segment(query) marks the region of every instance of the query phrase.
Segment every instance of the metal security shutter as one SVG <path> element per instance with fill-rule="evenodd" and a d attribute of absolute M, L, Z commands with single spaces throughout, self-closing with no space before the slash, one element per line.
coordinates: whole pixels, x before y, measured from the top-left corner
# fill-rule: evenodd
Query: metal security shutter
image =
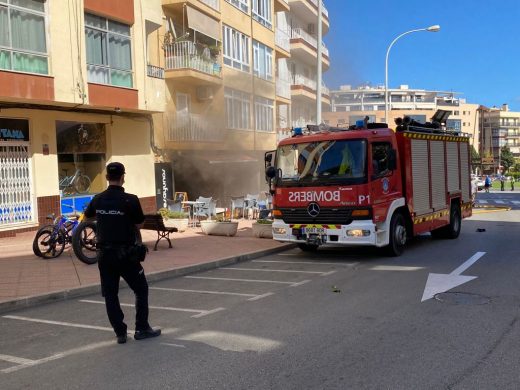
<path fill-rule="evenodd" d="M 469 167 L 468 156 L 469 144 L 463 142 L 459 143 L 460 147 L 460 152 L 461 174 L 461 182 L 462 198 L 463 202 L 467 202 L 471 199 L 469 179 Z"/>
<path fill-rule="evenodd" d="M 461 189 L 459 181 L 459 166 L 458 143 L 456 142 L 446 142 L 447 156 L 447 161 L 448 183 L 448 191 L 450 192 L 457 191 Z"/>
<path fill-rule="evenodd" d="M 428 154 L 428 141 L 424 140 L 419 140 L 411 139 L 412 157 L 413 194 L 413 199 L 414 211 L 419 215 L 428 212 L 430 208 L 429 181 L 430 171 L 429 173 Z"/>
<path fill-rule="evenodd" d="M 432 207 L 435 209 L 439 209 L 446 206 L 446 195 L 445 172 L 445 163 L 444 142 L 440 141 L 431 141 L 430 144 L 431 159 L 432 203 Z"/>
<path fill-rule="evenodd" d="M 0 142 L 0 227 L 30 222 L 34 221 L 34 210 L 33 199 L 31 195 L 31 176 L 29 150 L 29 146 L 24 144 L 16 144 L 4 142 Z"/>

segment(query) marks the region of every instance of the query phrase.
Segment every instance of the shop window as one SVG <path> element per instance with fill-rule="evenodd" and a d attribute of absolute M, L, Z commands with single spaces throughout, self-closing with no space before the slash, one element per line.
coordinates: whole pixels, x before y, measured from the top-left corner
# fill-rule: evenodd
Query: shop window
<path fill-rule="evenodd" d="M 57 121 L 56 124 L 59 182 L 60 194 L 64 197 L 74 197 L 94 194 L 103 191 L 106 187 L 106 181 L 104 177 L 106 145 L 106 132 L 104 124 L 94 123 L 86 123 L 63 121 Z"/>

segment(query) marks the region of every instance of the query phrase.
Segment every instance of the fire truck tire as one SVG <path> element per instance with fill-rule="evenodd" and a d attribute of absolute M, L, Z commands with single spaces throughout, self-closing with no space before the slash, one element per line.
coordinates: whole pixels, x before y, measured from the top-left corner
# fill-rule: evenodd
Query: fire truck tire
<path fill-rule="evenodd" d="M 451 205 L 450 216 L 450 224 L 446 228 L 446 238 L 451 239 L 455 239 L 459 236 L 461 228 L 461 211 L 459 205 L 455 203 Z"/>
<path fill-rule="evenodd" d="M 399 212 L 395 212 L 391 219 L 390 226 L 389 245 L 385 248 L 388 255 L 393 256 L 399 256 L 403 253 L 405 245 L 407 240 L 407 236 L 406 223 L 403 214 Z"/>
<path fill-rule="evenodd" d="M 302 251 L 307 252 L 313 252 L 317 251 L 318 247 L 318 245 L 304 244 L 298 244 L 298 246 Z"/>

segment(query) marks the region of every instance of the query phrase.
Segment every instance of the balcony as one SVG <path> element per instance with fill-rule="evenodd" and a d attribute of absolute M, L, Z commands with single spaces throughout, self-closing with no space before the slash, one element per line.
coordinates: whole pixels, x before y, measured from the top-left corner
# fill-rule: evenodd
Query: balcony
<path fill-rule="evenodd" d="M 190 79 L 196 84 L 221 84 L 222 80 L 222 75 L 221 66 L 216 59 L 212 57 L 208 48 L 198 48 L 196 43 L 188 41 L 184 41 L 171 44 L 164 45 L 166 78 L 171 79 L 179 79 L 183 78 Z"/>
<path fill-rule="evenodd" d="M 170 122 L 168 130 L 168 141 L 179 142 L 217 142 L 222 141 L 223 135 L 220 131 L 220 126 L 215 126 L 214 121 L 201 114 L 183 113 L 177 112 L 175 119 Z"/>
<path fill-rule="evenodd" d="M 299 57 L 309 64 L 314 64 L 314 62 L 317 57 L 317 53 L 318 43 L 316 38 L 302 28 L 293 28 L 290 33 L 291 33 L 290 41 L 291 45 L 291 56 L 295 57 Z M 329 57 L 329 50 L 322 41 L 322 52 L 323 64 L 326 70 L 330 66 Z"/>
<path fill-rule="evenodd" d="M 207 5 L 211 8 L 217 11 L 220 11 L 219 0 L 198 0 L 201 2 Z"/>
<path fill-rule="evenodd" d="M 274 3 L 274 11 L 277 12 L 289 12 L 290 10 L 289 1 L 287 0 L 275 0 Z"/>
<path fill-rule="evenodd" d="M 163 79 L 164 79 L 164 68 L 148 64 L 147 65 L 147 76 L 154 78 Z"/>
<path fill-rule="evenodd" d="M 277 28 L 276 27 L 275 36 L 275 40 L 276 48 L 278 49 L 279 48 L 283 50 L 278 52 L 283 55 L 281 56 L 285 57 L 289 57 L 290 55 L 290 41 L 289 34 L 285 31 L 281 29 Z"/>
<path fill-rule="evenodd" d="M 289 0 L 290 8 L 290 13 L 295 16 L 299 20 L 304 23 L 304 25 L 316 23 L 318 12 L 318 0 Z M 329 13 L 322 0 L 322 20 L 323 34 L 327 34 L 329 30 Z"/>
<path fill-rule="evenodd" d="M 191 6 L 206 14 L 210 15 L 213 17 L 218 18 L 220 15 L 220 0 L 162 0 L 162 3 L 166 10 L 170 10 L 174 12 L 182 14 L 183 10 L 186 5 Z"/>
<path fill-rule="evenodd" d="M 317 85 L 316 81 L 310 79 L 300 74 L 295 74 L 297 75 L 293 75 L 292 86 L 291 84 L 292 99 L 302 98 L 306 100 L 316 101 Z M 326 86 L 322 85 L 322 102 L 326 104 L 330 105 L 330 90 Z"/>

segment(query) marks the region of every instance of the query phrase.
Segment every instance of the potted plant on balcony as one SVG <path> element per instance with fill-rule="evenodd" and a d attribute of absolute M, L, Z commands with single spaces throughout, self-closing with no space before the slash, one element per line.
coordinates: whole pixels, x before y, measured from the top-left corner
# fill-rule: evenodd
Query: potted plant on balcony
<path fill-rule="evenodd" d="M 234 236 L 236 235 L 238 228 L 238 222 L 232 221 L 223 214 L 218 216 L 214 219 L 201 221 L 200 224 L 203 233 L 207 235 Z"/>
<path fill-rule="evenodd" d="M 189 216 L 186 212 L 178 211 L 172 211 L 165 208 L 158 209 L 158 213 L 162 215 L 165 227 L 174 227 L 178 229 L 178 232 L 184 232 L 188 228 L 189 222 Z"/>
<path fill-rule="evenodd" d="M 273 238 L 272 227 L 273 220 L 271 219 L 258 219 L 257 221 L 252 224 L 252 229 L 253 235 L 254 237 L 263 238 Z"/>

